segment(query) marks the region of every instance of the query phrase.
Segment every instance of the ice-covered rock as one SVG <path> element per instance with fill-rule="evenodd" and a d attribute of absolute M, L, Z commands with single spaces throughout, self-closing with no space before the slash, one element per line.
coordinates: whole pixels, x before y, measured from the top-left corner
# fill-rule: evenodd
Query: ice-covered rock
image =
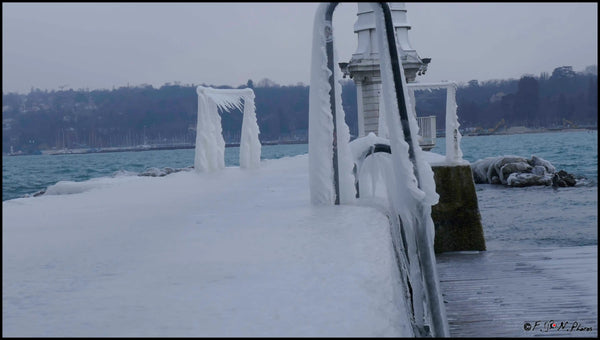
<path fill-rule="evenodd" d="M 514 187 L 521 187 L 539 185 L 552 185 L 552 178 L 548 176 L 542 176 L 531 173 L 524 172 L 518 173 L 520 172 L 511 173 L 507 179 L 507 185 Z"/>
<path fill-rule="evenodd" d="M 513 162 L 505 164 L 500 168 L 501 179 L 506 179 L 506 182 L 508 182 L 508 178 L 511 174 L 516 173 L 526 172 L 527 173 L 531 172 L 532 168 L 529 164 L 522 162 Z"/>
<path fill-rule="evenodd" d="M 490 157 L 476 161 L 471 166 L 475 183 L 480 184 L 502 184 L 514 187 L 521 187 L 537 185 L 550 185 L 563 187 L 576 185 L 576 180 L 574 176 L 562 170 L 557 172 L 555 167 L 548 161 L 534 155 L 529 159 L 517 156 L 508 156 Z"/>
<path fill-rule="evenodd" d="M 550 173 L 555 173 L 556 171 L 555 167 L 549 162 L 548 161 L 534 155 L 530 158 L 532 159 L 528 161 L 530 165 L 535 166 L 543 166 L 549 174 Z"/>
<path fill-rule="evenodd" d="M 489 157 L 475 162 L 471 164 L 475 183 L 504 184 L 507 184 L 507 179 L 512 172 L 519 171 L 528 172 L 528 169 L 531 169 L 527 159 L 517 156 L 501 156 L 499 157 Z M 524 169 L 522 170 L 516 170 L 518 169 Z"/>
<path fill-rule="evenodd" d="M 546 174 L 546 168 L 542 166 L 538 165 L 537 165 L 532 168 L 531 172 L 537 175 L 538 175 L 542 176 Z"/>

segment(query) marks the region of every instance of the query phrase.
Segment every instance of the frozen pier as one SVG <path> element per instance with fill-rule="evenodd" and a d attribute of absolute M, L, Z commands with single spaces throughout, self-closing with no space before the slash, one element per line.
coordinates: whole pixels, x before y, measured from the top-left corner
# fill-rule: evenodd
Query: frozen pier
<path fill-rule="evenodd" d="M 580 337 L 598 337 L 597 294 L 597 246 L 580 247 L 527 250 L 496 250 L 480 252 L 462 252 L 439 254 L 437 258 L 440 282 L 446 308 L 451 337 L 529 337 L 533 336 Z"/>
<path fill-rule="evenodd" d="M 2 232 L 2 266 L 3 294 L 2 333 L 4 337 L 276 337 L 409 337 L 413 335 L 400 287 L 400 277 L 395 263 L 387 217 L 376 208 L 356 206 L 315 207 L 309 203 L 308 154 L 291 158 L 261 161 L 259 169 L 226 168 L 221 171 L 199 174 L 193 171 L 182 171 L 162 177 L 123 176 L 78 182 L 60 182 L 41 196 L 3 201 Z"/>

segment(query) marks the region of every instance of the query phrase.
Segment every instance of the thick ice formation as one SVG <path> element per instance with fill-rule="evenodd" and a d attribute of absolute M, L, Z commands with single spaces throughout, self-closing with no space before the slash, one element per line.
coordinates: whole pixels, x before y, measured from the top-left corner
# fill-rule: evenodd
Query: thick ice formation
<path fill-rule="evenodd" d="M 205 88 L 197 87 L 198 99 L 198 113 L 196 135 L 195 158 L 194 166 L 196 171 L 203 172 L 211 171 L 221 169 L 225 167 L 224 160 L 224 153 L 225 143 L 222 134 L 221 118 L 218 113 L 218 109 L 215 101 L 208 96 Z"/>
<path fill-rule="evenodd" d="M 384 144 L 389 145 L 389 139 L 378 136 L 371 132 L 366 136 L 359 138 L 357 138 L 350 143 L 350 148 L 355 163 L 360 162 L 360 159 L 364 152 L 374 145 L 377 144 Z"/>
<path fill-rule="evenodd" d="M 452 139 L 452 143 L 446 142 L 446 156 L 448 162 L 452 162 L 461 163 L 463 154 L 460 148 L 460 143 L 462 137 L 459 128 L 458 118 L 456 114 L 457 109 L 456 98 L 456 91 L 457 85 L 454 83 L 447 88 L 446 113 L 446 140 Z"/>
<path fill-rule="evenodd" d="M 393 153 L 398 156 L 393 158 L 398 178 L 407 178 L 407 190 L 416 201 L 423 201 L 431 205 L 436 204 L 439 198 L 438 194 L 435 191 L 435 183 L 433 179 L 433 173 L 430 166 L 422 160 L 422 149 L 419 147 L 417 133 L 419 129 L 415 116 L 410 114 L 408 116 L 411 132 L 412 143 L 415 147 L 415 157 L 419 171 L 418 175 L 420 178 L 420 189 L 417 184 L 418 182 L 413 170 L 413 165 L 409 160 L 408 151 L 409 147 L 404 138 L 398 114 L 386 114 L 390 112 L 399 112 L 396 98 L 391 65 L 389 58 L 380 58 L 382 82 L 382 101 L 385 111 L 386 124 Z M 389 48 L 383 34 L 377 34 L 380 50 L 380 55 L 385 56 L 389 55 Z M 401 72 L 402 78 L 404 95 L 409 113 L 411 105 L 403 72 Z M 376 18 L 377 29 L 386 29 L 383 27 L 379 27 L 384 25 L 383 14 L 379 13 Z M 407 206 L 404 205 L 396 208 L 402 210 Z M 381 12 L 381 9 L 374 6 L 376 8 Z"/>
<path fill-rule="evenodd" d="M 261 145 L 258 136 L 260 132 L 256 116 L 254 99 L 255 97 L 253 90 L 250 94 L 244 96 L 244 108 L 240 146 L 240 154 L 239 159 L 241 168 L 258 168 L 260 164 L 261 152 Z"/>
<path fill-rule="evenodd" d="M 313 28 L 313 38 L 311 68 L 311 77 L 309 95 L 309 179 L 312 204 L 334 204 L 336 197 L 334 182 L 333 155 L 333 136 L 334 126 L 329 94 L 331 87 L 329 83 L 330 72 L 327 65 L 326 41 L 332 38 L 332 30 L 331 21 L 326 21 L 325 16 L 329 3 L 323 3 L 318 7 L 315 17 Z M 335 97 L 338 161 L 339 177 L 340 203 L 349 203 L 355 200 L 352 156 L 348 145 L 350 137 L 349 129 L 345 121 L 345 116 L 341 101 L 341 71 L 335 66 L 334 78 L 335 82 Z M 337 55 L 334 47 L 334 65 L 337 65 Z"/>
<path fill-rule="evenodd" d="M 424 160 L 423 152 L 418 143 L 418 124 L 414 114 L 408 115 L 414 152 L 409 156 L 409 144 L 405 141 L 400 120 L 389 50 L 387 42 L 382 4 L 373 4 L 380 55 L 382 82 L 382 117 L 387 123 L 379 125 L 383 128 L 387 127 L 392 154 L 387 158 L 388 164 L 359 172 L 371 174 L 373 179 L 383 172 L 386 186 L 395 247 L 400 254 L 399 266 L 410 275 L 411 292 L 407 288 L 404 296 L 410 295 L 418 334 L 425 334 L 426 319 L 430 320 L 434 336 L 444 336 L 448 334 L 444 307 L 441 300 L 433 250 L 434 226 L 431 217 L 431 206 L 437 203 L 439 197 L 435 190 L 432 167 Z M 309 113 L 309 168 L 311 200 L 314 204 L 332 204 L 335 200 L 334 143 L 338 148 L 340 203 L 351 202 L 354 198 L 354 179 L 352 175 L 353 159 L 348 143 L 349 134 L 341 104 L 340 70 L 334 66 L 335 103 L 331 104 L 329 78 L 331 74 L 328 65 L 328 49 L 333 40 L 331 20 L 325 16 L 335 5 L 321 4 L 317 11 L 314 24 Z M 399 69 L 407 112 L 411 112 L 411 105 L 402 68 Z M 333 65 L 337 65 L 334 48 Z M 337 123 L 334 129 L 333 112 Z M 332 104 L 335 109 L 332 113 Z"/>
<path fill-rule="evenodd" d="M 252 89 L 216 89 L 198 86 L 197 90 L 198 98 L 198 117 L 196 135 L 195 160 L 194 164 L 196 171 L 203 172 L 218 170 L 225 167 L 224 156 L 225 143 L 222 134 L 221 119 L 217 110 L 229 111 L 236 108 L 243 111 L 243 117 L 240 147 L 240 168 L 259 168 L 260 161 L 261 145 L 258 137 L 259 129 L 256 118 L 254 100 L 255 95 Z"/>
<path fill-rule="evenodd" d="M 389 145 L 389 139 L 378 137 L 372 132 L 365 136 L 354 140 L 349 144 L 356 167 L 355 176 L 355 180 L 358 185 L 358 191 L 361 197 L 372 197 L 376 196 L 376 192 L 378 185 L 386 190 L 383 178 L 383 169 L 391 162 L 389 155 L 385 156 L 380 160 L 386 164 L 379 164 L 379 155 L 375 153 L 367 157 L 366 153 L 373 150 L 376 144 Z M 373 161 L 376 157 L 378 161 Z"/>
<path fill-rule="evenodd" d="M 391 156 L 394 173 L 387 185 L 395 189 L 388 192 L 395 212 L 399 215 L 402 222 L 402 229 L 406 238 L 407 250 L 413 294 L 414 315 L 417 326 L 422 326 L 426 316 L 432 319 L 433 336 L 448 336 L 448 326 L 439 288 L 439 283 L 433 250 L 434 235 L 435 231 L 431 215 L 431 206 L 438 202 L 439 196 L 435 190 L 435 184 L 431 167 L 424 159 L 417 137 L 418 125 L 414 114 L 408 114 L 412 141 L 414 147 L 415 165 L 409 159 L 409 145 L 405 142 L 399 116 L 391 113 L 399 112 L 391 64 L 389 46 L 385 37 L 386 31 L 383 10 L 379 5 L 373 5 L 376 27 L 378 41 L 382 82 L 383 102 L 386 109 L 386 119 L 392 152 Z M 411 113 L 412 104 L 407 89 L 404 73 L 401 67 L 399 68 L 407 113 Z M 427 306 L 425 313 L 422 309 L 424 305 Z M 424 288 L 418 287 L 423 282 Z"/>
<path fill-rule="evenodd" d="M 388 163 L 391 168 L 391 162 L 390 155 L 373 153 L 367 157 L 365 154 L 377 144 L 385 145 L 389 146 L 389 139 L 378 136 L 371 132 L 366 136 L 354 139 L 349 145 L 357 167 L 355 174 L 359 186 L 359 190 L 361 197 L 376 196 L 383 196 L 387 199 L 387 192 L 383 192 L 383 195 L 379 195 L 381 192 L 375 193 L 378 189 L 376 186 L 386 189 L 387 185 L 383 177 L 383 173 L 388 170 L 382 170 Z M 422 153 L 424 161 L 431 165 L 447 165 L 446 156 L 428 151 Z"/>

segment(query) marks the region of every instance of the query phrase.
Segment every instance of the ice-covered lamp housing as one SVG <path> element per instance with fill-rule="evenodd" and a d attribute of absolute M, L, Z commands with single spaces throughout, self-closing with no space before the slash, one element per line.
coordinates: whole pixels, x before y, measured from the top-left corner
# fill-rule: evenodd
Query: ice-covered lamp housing
<path fill-rule="evenodd" d="M 348 66 L 351 75 L 355 74 L 363 70 L 371 70 L 373 65 L 379 66 L 379 50 L 375 33 L 375 23 L 373 11 L 369 3 L 358 3 L 357 21 L 354 26 L 354 31 L 358 37 L 358 44 L 356 52 L 353 54 Z M 399 46 L 402 50 L 402 64 L 407 82 L 413 82 L 418 74 L 424 74 L 431 59 L 432 58 L 421 59 L 414 48 L 410 44 L 408 32 L 411 28 L 407 18 L 407 11 L 404 3 L 388 3 L 392 12 L 392 19 Z"/>
<path fill-rule="evenodd" d="M 366 136 L 371 132 L 379 134 L 379 98 L 381 90 L 380 56 L 377 36 L 375 30 L 375 19 L 373 9 L 369 3 L 358 3 L 357 21 L 354 26 L 354 31 L 357 35 L 358 41 L 357 49 L 345 67 L 340 66 L 344 75 L 349 75 L 357 86 L 358 122 L 358 137 Z M 408 22 L 405 3 L 389 3 L 393 25 L 399 49 L 401 62 L 407 84 L 414 82 L 417 75 L 424 75 L 432 58 L 425 58 L 421 59 L 410 43 L 408 36 L 408 32 L 411 27 Z"/>

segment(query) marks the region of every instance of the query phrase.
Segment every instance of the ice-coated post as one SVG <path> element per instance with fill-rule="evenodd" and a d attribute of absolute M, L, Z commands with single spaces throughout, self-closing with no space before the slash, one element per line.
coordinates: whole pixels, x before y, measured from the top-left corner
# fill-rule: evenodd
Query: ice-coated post
<path fill-rule="evenodd" d="M 250 169 L 259 168 L 260 164 L 261 150 L 261 144 L 259 138 L 259 128 L 256 115 L 254 99 L 255 97 L 254 92 L 250 89 L 252 92 L 245 94 L 243 98 L 244 102 L 243 120 L 242 125 L 239 160 L 241 168 L 246 168 Z"/>
<path fill-rule="evenodd" d="M 224 168 L 224 153 L 225 143 L 222 134 L 221 118 L 218 113 L 217 103 L 209 96 L 208 88 L 197 87 L 198 101 L 198 110 L 196 134 L 195 156 L 194 167 L 197 172 L 205 172 L 212 171 Z"/>
<path fill-rule="evenodd" d="M 460 146 L 461 135 L 459 131 L 459 126 L 457 114 L 456 93 L 456 83 L 451 83 L 445 88 L 447 89 L 446 108 L 446 161 L 449 163 L 461 163 L 463 155 Z"/>
<path fill-rule="evenodd" d="M 341 85 L 339 81 L 341 74 L 337 67 L 332 28 L 332 15 L 337 3 L 323 3 L 318 6 L 313 27 L 313 43 L 311 63 L 311 75 L 309 97 L 309 179 L 311 202 L 318 205 L 341 204 L 351 203 L 355 198 L 352 156 L 349 145 L 350 135 L 341 101 Z"/>
<path fill-rule="evenodd" d="M 337 128 L 335 90 L 335 77 L 333 47 L 333 40 L 332 17 L 334 11 L 338 3 L 336 2 L 329 3 L 329 4 L 326 12 L 324 30 L 325 28 L 325 36 L 327 60 L 327 67 L 331 73 L 329 77 L 330 90 L 329 94 L 331 106 L 331 110 L 333 121 L 333 158 L 332 160 L 333 164 L 334 178 L 335 200 L 335 205 L 340 205 L 340 190 L 339 175 L 338 152 L 338 139 Z"/>

